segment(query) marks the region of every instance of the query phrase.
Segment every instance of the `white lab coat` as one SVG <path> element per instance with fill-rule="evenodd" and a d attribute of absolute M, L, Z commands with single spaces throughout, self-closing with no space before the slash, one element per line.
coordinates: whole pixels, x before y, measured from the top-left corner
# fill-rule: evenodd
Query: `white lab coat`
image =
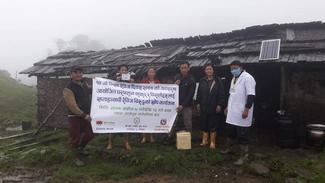
<path fill-rule="evenodd" d="M 250 95 L 254 95 L 255 97 L 255 87 L 256 83 L 254 78 L 248 73 L 244 71 L 243 71 L 237 80 L 235 84 L 234 83 L 235 78 L 233 78 L 231 82 L 231 86 L 229 92 L 230 95 L 228 101 L 228 111 L 226 121 L 226 123 L 238 126 L 245 127 L 250 127 L 252 124 L 253 112 L 254 106 L 251 107 L 249 111 L 248 117 L 245 119 L 242 118 L 242 114 L 245 108 L 245 107 L 247 100 L 247 96 Z"/>

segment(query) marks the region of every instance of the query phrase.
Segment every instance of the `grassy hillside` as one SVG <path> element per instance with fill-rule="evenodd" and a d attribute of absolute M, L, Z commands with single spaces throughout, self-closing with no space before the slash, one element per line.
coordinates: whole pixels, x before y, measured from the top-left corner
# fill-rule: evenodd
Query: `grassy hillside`
<path fill-rule="evenodd" d="M 36 88 L 22 84 L 11 78 L 7 75 L 0 73 L 0 128 L 3 128 L 7 126 L 12 126 L 16 124 L 20 124 L 22 120 L 23 121 L 31 121 L 34 123 L 36 120 Z"/>

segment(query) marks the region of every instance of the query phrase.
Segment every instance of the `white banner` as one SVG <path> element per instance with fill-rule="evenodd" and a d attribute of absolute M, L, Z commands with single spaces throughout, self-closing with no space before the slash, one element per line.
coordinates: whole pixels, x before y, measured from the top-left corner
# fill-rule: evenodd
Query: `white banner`
<path fill-rule="evenodd" d="M 172 84 L 140 84 L 120 82 L 102 78 L 95 78 L 93 81 L 93 86 L 91 110 L 92 126 L 94 133 L 119 133 L 123 132 L 132 133 L 169 133 L 177 115 L 176 109 L 178 105 L 178 85 Z"/>

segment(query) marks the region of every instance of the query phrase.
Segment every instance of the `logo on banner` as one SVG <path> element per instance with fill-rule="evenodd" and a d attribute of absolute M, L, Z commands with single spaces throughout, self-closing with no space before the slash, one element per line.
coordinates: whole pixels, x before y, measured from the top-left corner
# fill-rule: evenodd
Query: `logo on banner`
<path fill-rule="evenodd" d="M 139 117 L 135 117 L 133 121 L 134 123 L 134 124 L 138 125 L 140 122 L 140 118 Z"/>
<path fill-rule="evenodd" d="M 96 125 L 100 125 L 99 126 L 103 124 L 103 121 L 96 121 Z"/>
<path fill-rule="evenodd" d="M 162 125 L 166 125 L 167 123 L 167 119 L 161 119 L 160 124 Z"/>

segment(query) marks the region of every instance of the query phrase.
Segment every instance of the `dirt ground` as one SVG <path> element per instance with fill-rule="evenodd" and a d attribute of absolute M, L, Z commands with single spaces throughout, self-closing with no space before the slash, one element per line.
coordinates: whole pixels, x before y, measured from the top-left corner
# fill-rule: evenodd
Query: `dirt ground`
<path fill-rule="evenodd" d="M 181 182 L 192 183 L 218 182 L 227 183 L 265 183 L 270 182 L 266 178 L 249 175 L 241 175 L 240 173 L 237 175 L 230 172 L 224 171 L 225 170 L 220 170 L 213 176 L 206 177 L 202 175 L 190 178 L 173 176 L 174 175 L 146 174 L 124 180 L 117 180 L 119 181 L 112 180 L 102 181 L 98 181 L 98 183 L 142 183 L 177 183 Z M 16 182 L 33 183 L 37 182 L 38 183 L 45 183 L 53 181 L 52 176 L 52 172 L 42 169 L 34 169 L 21 167 L 17 167 L 15 171 L 11 172 L 4 173 L 0 173 L 0 183 L 12 183 Z"/>
<path fill-rule="evenodd" d="M 201 177 L 193 178 L 180 178 L 168 175 L 143 175 L 145 176 L 141 176 L 122 181 L 100 181 L 97 183 L 114 183 L 118 182 L 122 183 L 126 183 L 130 182 L 135 183 L 178 183 L 182 182 L 191 183 L 208 183 L 212 182 L 221 183 L 232 183 L 236 182 L 245 183 L 260 183 L 269 182 L 266 180 L 264 180 L 260 178 L 245 176 L 233 176 L 227 175 L 229 176 L 223 176 L 212 178 L 199 178 Z"/>

